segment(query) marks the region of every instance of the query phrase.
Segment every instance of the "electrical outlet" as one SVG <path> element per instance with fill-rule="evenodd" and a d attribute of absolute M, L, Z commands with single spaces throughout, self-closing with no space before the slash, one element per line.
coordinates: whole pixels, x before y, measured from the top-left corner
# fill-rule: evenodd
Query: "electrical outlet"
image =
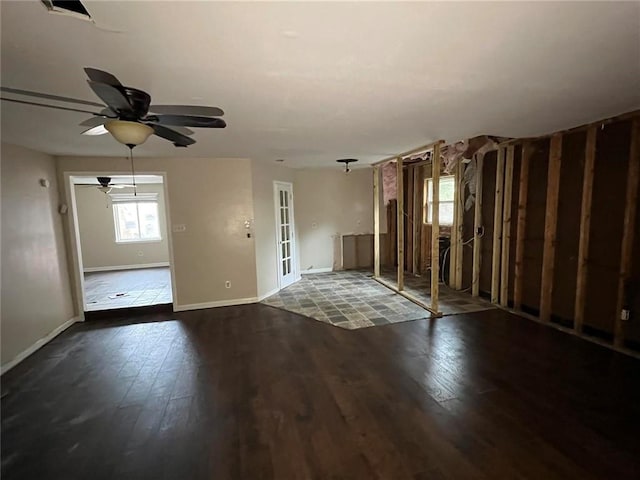
<path fill-rule="evenodd" d="M 626 321 L 628 321 L 630 317 L 630 311 L 627 309 L 623 309 L 621 312 L 621 320 Z"/>
<path fill-rule="evenodd" d="M 231 282 L 227 280 L 226 282 L 225 280 L 225 288 L 229 289 L 230 287 L 231 289 Z"/>
<path fill-rule="evenodd" d="M 143 251 L 139 251 L 138 250 L 137 255 L 140 257 L 144 256 L 144 252 Z"/>
<path fill-rule="evenodd" d="M 185 232 L 186 230 L 186 225 L 182 224 L 177 224 L 172 226 L 172 231 L 176 233 Z"/>

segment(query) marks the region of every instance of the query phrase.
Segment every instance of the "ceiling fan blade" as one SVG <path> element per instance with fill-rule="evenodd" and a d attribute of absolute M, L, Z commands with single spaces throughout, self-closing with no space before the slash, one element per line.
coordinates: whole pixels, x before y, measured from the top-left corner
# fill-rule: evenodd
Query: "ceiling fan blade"
<path fill-rule="evenodd" d="M 67 111 L 71 111 L 75 112 L 86 113 L 94 115 L 98 115 L 96 113 L 91 111 L 66 107 L 57 106 L 26 101 L 1 97 L 0 100 L 5 101 L 22 104 L 49 108 Z"/>
<path fill-rule="evenodd" d="M 196 133 L 192 130 L 186 127 L 176 126 L 171 126 L 170 129 L 182 134 L 190 136 Z"/>
<path fill-rule="evenodd" d="M 95 136 L 107 134 L 108 132 L 104 126 L 104 125 L 101 124 L 94 127 L 88 129 L 82 132 L 82 135 Z"/>
<path fill-rule="evenodd" d="M 148 120 L 161 125 L 194 127 L 205 128 L 226 128 L 226 122 L 219 118 L 214 118 L 201 116 L 183 115 L 152 115 Z"/>
<path fill-rule="evenodd" d="M 19 95 L 35 97 L 70 103 L 74 103 L 84 105 L 99 107 L 103 107 L 103 105 L 95 102 L 88 101 L 66 97 L 48 94 L 39 92 L 17 89 L 6 87 L 0 87 L 0 91 L 11 93 Z"/>
<path fill-rule="evenodd" d="M 87 119 L 80 123 L 79 122 L 79 126 L 91 127 L 95 127 L 101 125 L 103 125 L 108 119 L 102 116 L 95 116 Z"/>
<path fill-rule="evenodd" d="M 159 114 L 182 115 L 197 115 L 215 117 L 219 117 L 224 115 L 224 111 L 217 107 L 190 105 L 151 105 L 148 111 Z"/>
<path fill-rule="evenodd" d="M 151 124 L 150 126 L 152 127 L 156 135 L 166 139 L 172 142 L 177 146 L 187 146 L 195 143 L 195 140 L 176 131 L 165 127 L 161 125 Z"/>
<path fill-rule="evenodd" d="M 99 98 L 103 100 L 112 111 L 120 111 L 132 114 L 133 110 L 128 100 L 122 92 L 115 87 L 107 84 L 88 80 L 89 85 Z"/>
<path fill-rule="evenodd" d="M 126 184 L 110 184 L 109 187 L 112 188 L 120 189 L 125 188 L 134 188 L 134 185 Z"/>
<path fill-rule="evenodd" d="M 116 87 L 123 87 L 120 81 L 113 75 L 107 72 L 98 69 L 87 67 L 83 69 L 91 81 L 102 83 Z"/>

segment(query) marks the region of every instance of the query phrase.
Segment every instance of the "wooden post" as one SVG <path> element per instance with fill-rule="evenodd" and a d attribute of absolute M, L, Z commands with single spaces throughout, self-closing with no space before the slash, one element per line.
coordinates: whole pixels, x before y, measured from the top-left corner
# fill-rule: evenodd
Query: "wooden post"
<path fill-rule="evenodd" d="M 510 247 L 511 237 L 511 226 L 512 210 L 511 206 L 512 200 L 514 159 L 515 145 L 508 145 L 506 155 L 505 172 L 504 193 L 502 227 L 502 244 L 500 292 L 500 305 L 504 307 L 508 307 L 509 266 Z"/>
<path fill-rule="evenodd" d="M 483 161 L 484 155 L 476 155 L 476 191 L 474 217 L 474 231 L 473 254 L 472 279 L 472 296 L 478 297 L 479 295 L 481 258 L 482 252 L 482 215 Z"/>
<path fill-rule="evenodd" d="M 521 165 L 520 169 L 519 190 L 517 218 L 516 244 L 515 261 L 514 290 L 514 309 L 521 310 L 522 299 L 523 281 L 524 245 L 526 226 L 528 187 L 528 182 L 530 162 L 533 147 L 529 142 L 525 142 L 522 146 Z"/>
<path fill-rule="evenodd" d="M 414 238 L 415 226 L 413 221 L 415 204 L 414 206 L 414 182 L 413 178 L 414 172 L 414 167 L 410 165 L 406 168 L 407 174 L 407 208 L 406 206 L 407 213 L 406 220 L 407 224 L 406 233 L 406 245 L 407 251 L 405 252 L 406 258 L 406 269 L 411 272 L 413 271 L 414 257 Z"/>
<path fill-rule="evenodd" d="M 448 256 L 449 264 L 449 286 L 455 289 L 457 281 L 456 276 L 456 268 L 458 259 L 457 256 L 458 251 L 457 248 L 459 230 L 458 229 L 458 219 L 456 214 L 458 199 L 457 200 L 459 173 L 458 166 L 456 165 L 453 172 L 454 174 L 454 182 L 456 195 L 454 198 L 454 212 L 453 221 L 451 227 L 450 244 Z"/>
<path fill-rule="evenodd" d="M 594 170 L 596 150 L 597 130 L 597 126 L 590 126 L 587 132 L 585 151 L 585 159 L 583 179 L 579 242 L 577 274 L 575 304 L 574 309 L 574 328 L 577 333 L 582 333 L 582 329 L 584 320 L 584 312 L 586 300 L 586 293 L 588 270 L 588 260 L 592 197 L 593 189 Z"/>
<path fill-rule="evenodd" d="M 397 231 L 397 256 L 398 260 L 397 273 L 397 282 L 398 290 L 401 291 L 404 289 L 404 223 L 404 196 L 403 173 L 403 161 L 402 157 L 398 157 L 396 166 L 397 168 L 397 209 L 396 213 Z"/>
<path fill-rule="evenodd" d="M 432 157 L 432 232 L 431 259 L 431 285 L 430 289 L 431 299 L 431 306 L 432 310 L 438 312 L 440 264 L 439 263 L 439 189 L 440 171 L 440 142 L 434 146 Z"/>
<path fill-rule="evenodd" d="M 421 201 L 422 197 L 421 192 L 421 182 L 420 182 L 422 167 L 414 167 L 413 180 L 414 183 L 413 188 L 413 236 L 413 249 L 412 260 L 413 258 L 412 272 L 415 276 L 419 274 L 420 240 L 420 231 L 422 227 L 421 211 L 422 211 Z"/>
<path fill-rule="evenodd" d="M 625 286 L 630 274 L 632 259 L 637 200 L 640 176 L 640 117 L 634 117 L 632 125 L 631 144 L 627 180 L 625 213 L 621 253 L 621 261 L 618 288 L 617 307 L 616 311 L 617 315 L 614 331 L 614 345 L 620 347 L 623 345 L 624 339 L 622 312 L 624 305 L 624 300 Z"/>
<path fill-rule="evenodd" d="M 495 194 L 495 201 L 493 233 L 492 266 L 491 289 L 491 303 L 498 303 L 499 299 L 501 247 L 502 229 L 502 213 L 505 159 L 504 148 L 499 147 L 497 157 L 497 164 Z"/>
<path fill-rule="evenodd" d="M 374 277 L 376 278 L 380 277 L 380 197 L 380 168 L 377 166 L 373 166 L 373 181 L 374 223 Z"/>
<path fill-rule="evenodd" d="M 462 290 L 463 246 L 463 236 L 462 232 L 463 228 L 464 198 L 465 193 L 464 178 L 464 168 L 462 163 L 460 160 L 456 168 L 457 174 L 457 180 L 455 190 L 456 196 L 456 200 L 454 204 L 454 211 L 457 235 L 456 236 L 455 251 L 456 249 L 456 260 L 453 279 L 455 279 L 454 286 L 457 290 Z"/>
<path fill-rule="evenodd" d="M 545 219 L 544 242 L 542 266 L 542 275 L 540 301 L 540 319 L 544 322 L 550 322 L 553 287 L 553 278 L 556 242 L 557 222 L 557 217 L 559 197 L 562 145 L 562 134 L 557 134 L 552 136 L 550 144 Z"/>

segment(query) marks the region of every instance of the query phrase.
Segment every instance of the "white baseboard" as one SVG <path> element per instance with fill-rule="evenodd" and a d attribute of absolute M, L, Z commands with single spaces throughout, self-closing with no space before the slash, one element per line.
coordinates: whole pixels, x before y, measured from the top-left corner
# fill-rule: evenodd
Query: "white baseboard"
<path fill-rule="evenodd" d="M 179 305 L 174 305 L 173 309 L 175 312 L 182 311 L 195 310 L 221 307 L 242 305 L 255 303 L 259 302 L 257 297 L 248 297 L 250 298 L 245 298 L 226 300 L 193 304 Z"/>
<path fill-rule="evenodd" d="M 330 267 L 326 267 L 324 268 L 319 268 L 313 269 L 303 270 L 300 272 L 302 275 L 309 274 L 323 273 L 332 272 L 334 268 Z"/>
<path fill-rule="evenodd" d="M 273 295 L 277 294 L 280 290 L 280 288 L 276 288 L 258 297 L 257 301 L 260 302 L 265 299 Z"/>
<path fill-rule="evenodd" d="M 169 267 L 171 263 L 167 262 L 160 262 L 156 263 L 139 264 L 129 265 L 112 266 L 98 267 L 89 267 L 82 269 L 86 273 L 108 271 L 128 270 L 133 269 L 155 268 L 162 267 Z"/>
<path fill-rule="evenodd" d="M 10 361 L 3 365 L 2 364 L 0 374 L 3 374 L 10 370 L 50 341 L 79 320 L 79 317 L 74 317 L 56 328 L 45 336 L 38 340 L 32 345 L 17 355 Z"/>

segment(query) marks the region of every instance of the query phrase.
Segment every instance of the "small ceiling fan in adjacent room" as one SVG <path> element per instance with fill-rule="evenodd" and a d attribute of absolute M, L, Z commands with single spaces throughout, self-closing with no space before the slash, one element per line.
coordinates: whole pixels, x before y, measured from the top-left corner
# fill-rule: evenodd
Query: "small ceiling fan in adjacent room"
<path fill-rule="evenodd" d="M 96 177 L 97 183 L 92 182 L 88 183 L 76 183 L 76 185 L 87 187 L 94 187 L 106 194 L 110 193 L 112 189 L 135 188 L 135 184 L 120 184 L 112 183 L 112 177 Z"/>
<path fill-rule="evenodd" d="M 143 143 L 153 134 L 171 142 L 177 147 L 186 147 L 197 142 L 191 136 L 194 132 L 189 128 L 226 128 L 226 122 L 219 117 L 224 115 L 223 110 L 217 107 L 194 105 L 159 105 L 151 104 L 151 96 L 146 92 L 132 87 L 124 86 L 113 74 L 93 68 L 84 68 L 89 86 L 104 104 L 42 93 L 2 87 L 3 92 L 102 108 L 98 112 L 2 97 L 6 101 L 64 110 L 88 113 L 93 116 L 79 124 L 89 128 L 81 134 L 92 136 L 109 133 L 118 141 L 132 148 Z"/>

